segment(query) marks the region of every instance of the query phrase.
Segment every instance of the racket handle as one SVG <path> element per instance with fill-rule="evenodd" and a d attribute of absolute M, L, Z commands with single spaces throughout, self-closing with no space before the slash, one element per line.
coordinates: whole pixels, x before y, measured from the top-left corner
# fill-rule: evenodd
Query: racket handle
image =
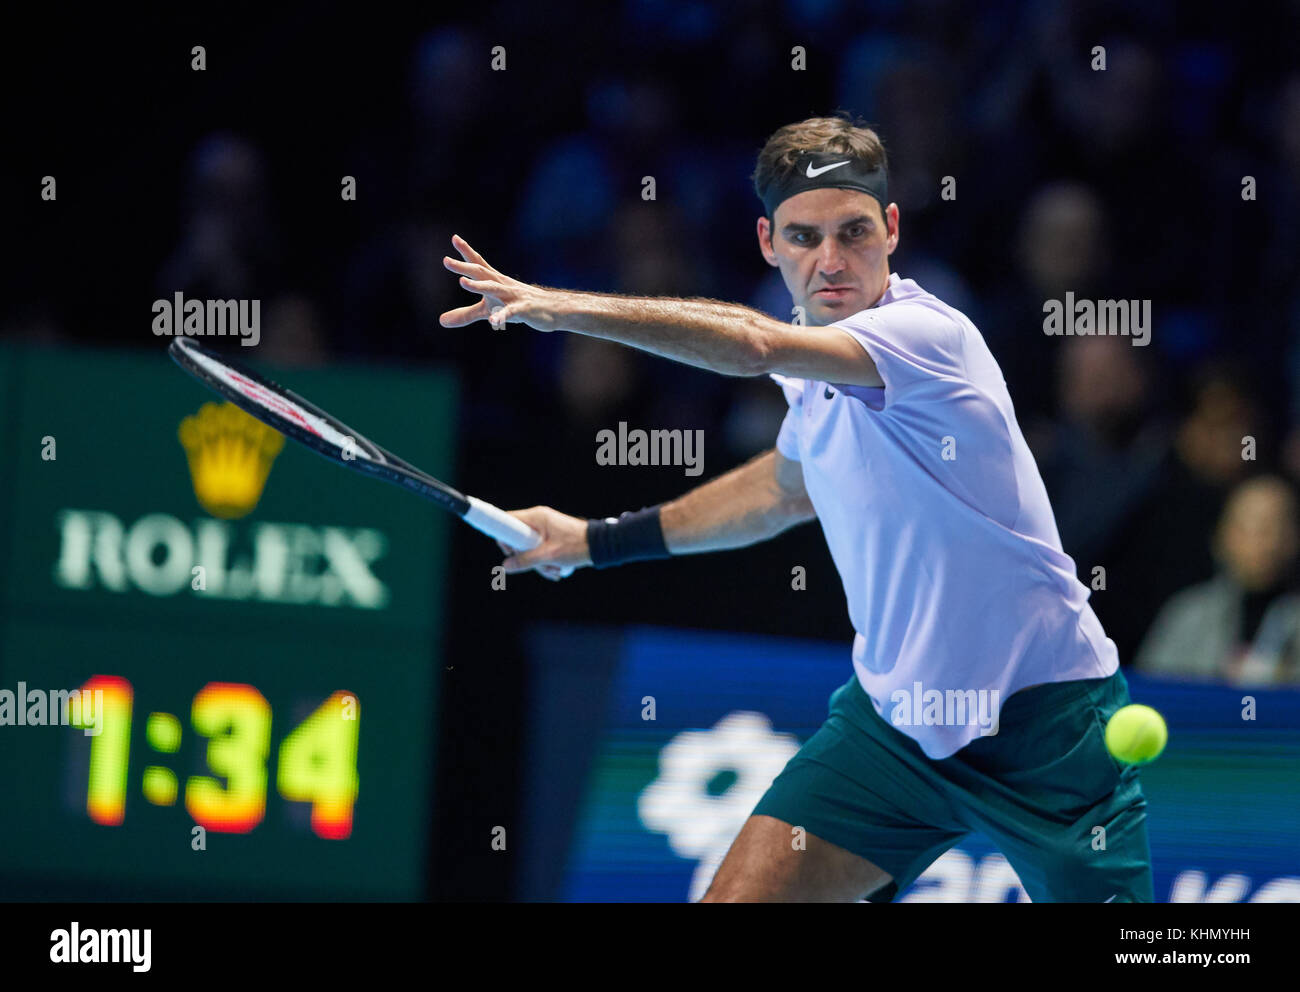
<path fill-rule="evenodd" d="M 463 518 L 468 524 L 483 533 L 515 549 L 530 550 L 538 546 L 542 541 L 541 535 L 516 517 L 491 504 L 472 496 L 466 496 L 470 507 Z M 562 576 L 572 574 L 573 567 L 562 568 Z"/>

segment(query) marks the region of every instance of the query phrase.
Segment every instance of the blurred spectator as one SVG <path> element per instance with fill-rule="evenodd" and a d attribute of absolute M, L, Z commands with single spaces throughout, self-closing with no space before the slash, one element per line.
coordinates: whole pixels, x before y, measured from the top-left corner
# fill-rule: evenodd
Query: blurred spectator
<path fill-rule="evenodd" d="M 590 289 L 593 278 L 604 288 L 609 284 L 605 243 L 619 191 L 613 175 L 615 168 L 603 143 L 586 136 L 572 136 L 556 140 L 534 160 L 524 183 L 514 223 L 513 239 L 523 249 L 526 266 L 536 280 L 547 284 Z"/>
<path fill-rule="evenodd" d="M 301 366 L 319 366 L 325 364 L 329 354 L 317 307 L 309 297 L 301 294 L 283 294 L 275 299 L 264 316 L 264 326 L 258 349 L 258 358 L 274 364 Z"/>
<path fill-rule="evenodd" d="M 1206 535 L 1213 533 L 1229 490 L 1258 464 L 1247 457 L 1263 458 L 1270 446 L 1261 435 L 1262 422 L 1242 374 L 1225 365 L 1212 365 L 1201 371 L 1189 392 L 1188 410 L 1180 419 L 1169 446 L 1142 503 L 1116 527 L 1094 561 L 1076 559 L 1084 582 L 1089 582 L 1091 566 L 1099 564 L 1106 568 L 1107 588 L 1094 594 L 1092 603 L 1125 662 L 1132 659 L 1142 636 L 1162 603 L 1177 590 L 1211 577 L 1215 569 Z M 1085 491 L 1091 498 L 1104 499 L 1095 487 Z M 1246 446 L 1251 438 L 1255 440 L 1254 451 Z"/>
<path fill-rule="evenodd" d="M 942 55 L 929 44 L 913 41 L 905 45 L 869 36 L 850 50 L 841 72 L 839 104 L 859 109 L 876 127 L 886 143 L 890 160 L 889 191 L 904 214 L 922 221 L 924 211 L 939 205 L 940 181 L 944 175 L 958 174 L 965 133 L 955 122 L 955 89 Z"/>
<path fill-rule="evenodd" d="M 1031 293 L 1044 299 L 1062 299 L 1067 291 L 1083 297 L 1097 284 L 1108 249 L 1105 233 L 1105 220 L 1101 202 L 1089 188 L 1081 184 L 1063 182 L 1049 185 L 1037 191 L 1027 207 L 1017 248 L 1017 260 Z"/>
<path fill-rule="evenodd" d="M 279 234 L 272 209 L 264 154 L 253 142 L 229 133 L 214 133 L 200 141 L 191 158 L 180 241 L 156 277 L 156 290 L 165 297 L 179 291 L 191 299 L 259 299 L 263 324 L 259 349 L 262 357 L 280 364 L 321 364 L 329 354 L 317 306 L 305 293 L 291 289 L 281 255 Z"/>
<path fill-rule="evenodd" d="M 367 355 L 390 360 L 420 358 L 427 360 L 458 361 L 473 348 L 474 329 L 442 329 L 437 318 L 448 309 L 472 304 L 477 298 L 460 288 L 455 275 L 443 267 L 443 255 L 455 255 L 451 242 L 452 228 L 442 220 L 418 212 L 385 229 L 358 249 L 346 272 L 342 289 L 343 317 L 339 343 L 345 355 Z M 496 254 L 470 231 L 462 232 L 492 259 Z"/>
<path fill-rule="evenodd" d="M 1247 393 L 1248 388 L 1243 374 L 1223 362 L 1205 368 L 1195 380 L 1192 409 L 1180 426 L 1176 441 L 1178 456 L 1194 476 L 1211 485 L 1222 488 L 1243 477 L 1250 467 L 1247 459 L 1260 457 L 1259 412 Z M 1253 455 L 1248 455 L 1247 441 L 1253 441 Z"/>
<path fill-rule="evenodd" d="M 1290 391 L 1290 404 L 1286 413 L 1291 427 L 1284 449 L 1288 473 L 1295 479 L 1300 479 L 1300 229 L 1294 221 L 1300 210 L 1300 76 L 1300 72 L 1291 75 L 1279 90 L 1275 115 L 1274 133 L 1278 160 L 1276 172 L 1269 178 L 1261 179 L 1260 200 L 1269 203 L 1269 210 L 1259 212 L 1268 226 L 1262 276 L 1265 292 L 1265 313 L 1268 319 L 1260 322 L 1264 331 L 1282 331 L 1282 341 L 1268 340 L 1266 353 L 1276 354 L 1279 349 L 1285 354 Z"/>
<path fill-rule="evenodd" d="M 1043 332 L 1044 304 L 1049 300 L 1065 301 L 1066 293 L 1073 293 L 1076 299 L 1114 298 L 1114 294 L 1103 291 L 1108 284 L 1106 262 L 1112 253 L 1101 199 L 1087 186 L 1076 182 L 1055 182 L 1036 190 L 1025 205 L 1014 249 L 1015 266 L 996 286 L 980 328 L 1002 369 L 1018 411 L 1044 414 L 1052 409 L 1052 381 L 1042 372 L 1059 359 L 1058 350 L 1071 339 L 1050 337 Z"/>
<path fill-rule="evenodd" d="M 635 200 L 624 205 L 617 213 L 612 227 L 615 253 L 614 272 L 617 290 L 631 295 L 652 296 L 660 295 L 691 296 L 701 291 L 697 269 L 693 267 L 689 254 L 681 250 L 687 236 L 679 211 L 669 203 Z"/>
<path fill-rule="evenodd" d="M 1160 418 L 1152 415 L 1153 390 L 1142 352 L 1127 339 L 1116 335 L 1060 339 L 1058 388 L 1061 419 L 1057 424 L 1035 426 L 1031 438 L 1052 503 L 1063 546 L 1085 573 L 1103 560 L 1118 531 L 1148 499 L 1162 469 L 1170 441 L 1170 431 Z"/>
<path fill-rule="evenodd" d="M 189 297 L 218 299 L 265 298 L 280 280 L 279 234 L 274 224 L 263 152 L 244 138 L 220 132 L 202 140 L 191 156 L 180 241 L 158 275 L 157 289 L 166 296 L 179 290 Z"/>
<path fill-rule="evenodd" d="M 635 416 L 628 408 L 628 402 L 637 382 L 638 357 L 630 349 L 614 343 L 573 333 L 564 337 L 558 385 L 566 413 L 572 424 L 584 427 L 613 427 L 619 417 Z"/>
<path fill-rule="evenodd" d="M 474 302 L 442 264 L 442 256 L 453 253 L 451 235 L 460 232 L 498 264 L 511 268 L 502 258 L 496 218 L 509 207 L 500 197 L 513 167 L 510 156 L 482 154 L 476 133 L 481 128 L 490 70 L 490 45 L 474 27 L 450 26 L 429 31 L 415 42 L 406 74 L 407 128 L 399 136 L 381 130 L 351 153 L 358 160 L 359 202 L 371 224 L 368 236 L 354 244 L 340 282 L 339 347 L 346 355 L 449 363 L 487 379 L 489 371 L 499 382 L 517 378 L 517 369 L 509 373 L 482 358 L 482 349 L 475 346 L 477 328 L 446 330 L 437 323 L 441 312 Z M 475 148 L 471 167 L 457 150 Z"/>
<path fill-rule="evenodd" d="M 1176 594 L 1161 610 L 1138 655 L 1137 666 L 1147 673 L 1205 680 L 1223 680 L 1237 685 L 1300 684 L 1300 597 L 1292 590 L 1298 543 L 1296 493 L 1290 484 L 1275 476 L 1260 476 L 1240 484 L 1229 498 L 1213 544 L 1220 571 L 1213 579 Z"/>
<path fill-rule="evenodd" d="M 466 170 L 452 150 L 468 146 L 483 123 L 486 93 L 481 81 L 487 78 L 491 46 L 477 30 L 454 26 L 431 31 L 417 42 L 410 64 L 408 99 L 413 121 L 411 161 L 407 164 L 412 176 L 412 190 L 418 194 L 433 190 L 445 195 L 458 188 L 464 193 L 464 183 L 490 171 L 493 176 L 501 174 L 491 169 L 492 161 L 476 157 L 474 170 Z M 485 193 L 491 188 L 476 184 L 472 191 Z"/>

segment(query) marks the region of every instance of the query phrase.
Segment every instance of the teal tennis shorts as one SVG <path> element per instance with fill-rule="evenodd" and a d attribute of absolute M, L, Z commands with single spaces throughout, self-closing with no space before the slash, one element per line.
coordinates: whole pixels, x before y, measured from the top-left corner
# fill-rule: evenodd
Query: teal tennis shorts
<path fill-rule="evenodd" d="M 880 717 L 855 676 L 830 696 L 828 719 L 787 764 L 752 813 L 775 817 L 869 860 L 892 876 L 893 882 L 867 897 L 873 902 L 888 902 L 910 885 L 937 857 L 973 830 L 985 835 L 1005 855 L 1033 902 L 1153 902 L 1153 891 L 1144 797 L 1136 767 L 1119 764 L 1104 747 L 1104 727 L 1111 714 L 1129 702 L 1128 684 L 1119 670 L 1111 677 L 1044 684 L 1014 693 L 1002 704 L 998 734 L 978 738 L 947 759 L 929 759 L 914 741 Z"/>

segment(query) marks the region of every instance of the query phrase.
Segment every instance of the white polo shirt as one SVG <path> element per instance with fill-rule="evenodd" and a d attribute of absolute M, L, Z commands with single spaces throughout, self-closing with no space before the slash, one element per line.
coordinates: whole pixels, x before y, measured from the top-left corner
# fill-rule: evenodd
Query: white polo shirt
<path fill-rule="evenodd" d="M 935 759 L 947 757 L 992 728 L 950 702 L 975 691 L 999 706 L 1016 690 L 1039 683 L 1104 677 L 1118 669 L 1116 645 L 1104 635 L 1071 559 L 1063 551 L 1045 488 L 1015 417 L 1002 372 L 970 319 L 908 280 L 891 273 L 888 289 L 877 304 L 833 325 L 851 334 L 871 356 L 886 386 L 882 389 L 839 385 L 775 375 L 790 405 L 775 445 L 783 456 L 797 461 L 842 581 L 855 634 L 852 659 L 858 679 L 879 713 Z M 939 720 L 920 701 L 928 706 L 939 698 L 950 700 Z"/>

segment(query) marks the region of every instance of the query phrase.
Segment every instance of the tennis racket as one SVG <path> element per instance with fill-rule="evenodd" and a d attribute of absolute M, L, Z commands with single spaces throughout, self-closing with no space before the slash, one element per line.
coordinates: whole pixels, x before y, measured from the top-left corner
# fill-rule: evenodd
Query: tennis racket
<path fill-rule="evenodd" d="M 517 518 L 487 502 L 468 496 L 400 459 L 293 392 L 238 363 L 202 347 L 188 338 L 176 337 L 169 346 L 169 354 L 182 369 L 255 418 L 333 462 L 372 477 L 408 488 L 459 517 L 472 527 L 516 550 L 531 550 L 541 543 L 542 536 Z M 572 566 L 559 569 L 562 577 L 572 573 Z"/>

